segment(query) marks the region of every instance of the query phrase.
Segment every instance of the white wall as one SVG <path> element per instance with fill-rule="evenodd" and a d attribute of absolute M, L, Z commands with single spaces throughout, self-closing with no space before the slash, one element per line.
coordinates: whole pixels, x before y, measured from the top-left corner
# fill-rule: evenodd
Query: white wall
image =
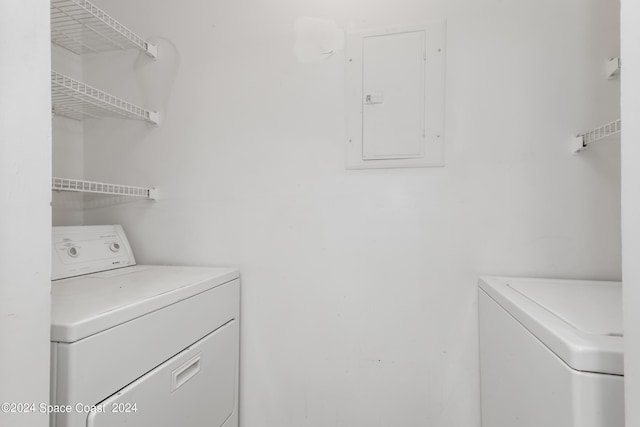
<path fill-rule="evenodd" d="M 84 179 L 83 140 L 83 126 L 81 121 L 70 119 L 56 114 L 52 121 L 52 172 L 54 177 Z M 83 225 L 84 196 L 80 194 L 67 192 L 52 192 L 52 222 L 53 226 L 68 225 Z M 78 55 L 55 45 L 51 45 L 51 66 L 53 70 L 79 80 L 83 80 L 82 60 Z"/>
<path fill-rule="evenodd" d="M 0 402 L 34 403 L 49 402 L 49 367 L 50 257 L 51 213 L 50 206 L 51 150 L 49 8 L 47 0 L 24 2 L 0 1 L 0 131 Z M 0 425 L 15 427 L 44 427 L 48 425 L 48 416 L 41 414 L 15 414 L 0 412 Z"/>
<path fill-rule="evenodd" d="M 637 42 L 640 38 L 640 29 L 637 24 L 640 19 L 640 4 L 630 0 L 623 0 L 621 12 L 621 43 L 624 72 L 621 97 L 622 118 L 624 126 L 621 149 L 622 169 L 622 264 L 624 308 L 626 425 L 631 427 L 640 425 L 640 408 L 638 404 L 640 397 L 640 311 L 640 262 L 640 225 L 637 220 L 640 216 L 640 171 L 637 166 L 637 160 L 640 155 L 640 124 L 637 119 L 640 114 L 640 53 Z"/>
<path fill-rule="evenodd" d="M 605 58 L 619 54 L 618 3 L 599 0 L 536 1 L 468 0 L 399 0 L 393 3 L 368 0 L 189 2 L 106 0 L 98 3 L 147 35 L 160 35 L 172 41 L 179 51 L 179 68 L 160 128 L 108 120 L 85 124 L 85 178 L 159 187 L 163 198 L 157 202 L 95 203 L 85 212 L 86 223 L 123 223 L 140 262 L 239 266 L 243 281 L 241 416 L 245 427 L 354 426 L 478 426 L 479 420 L 476 300 L 476 280 L 481 273 L 604 279 L 620 279 L 619 145 L 614 142 L 596 146 L 577 157 L 568 153 L 570 136 L 619 117 L 619 83 L 603 78 Z M 300 63 L 294 54 L 296 20 L 303 15 L 336 21 L 338 27 L 358 30 L 448 20 L 447 128 L 447 166 L 441 169 L 344 171 L 344 55 L 341 51 L 319 63 Z M 141 104 L 152 101 L 132 72 L 136 54 L 113 54 L 85 60 L 85 79 Z M 171 65 L 161 60 L 155 66 L 162 71 Z"/>

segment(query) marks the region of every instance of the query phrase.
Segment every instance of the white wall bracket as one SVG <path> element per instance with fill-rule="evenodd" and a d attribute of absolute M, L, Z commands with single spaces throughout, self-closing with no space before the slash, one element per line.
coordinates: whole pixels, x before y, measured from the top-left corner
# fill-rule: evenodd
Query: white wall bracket
<path fill-rule="evenodd" d="M 616 57 L 608 59 L 606 66 L 606 70 L 607 78 L 611 80 L 616 79 L 620 74 L 621 68 L 621 64 L 620 59 L 619 57 Z"/>
<path fill-rule="evenodd" d="M 573 153 L 577 153 L 587 148 L 587 146 L 585 143 L 585 139 L 583 135 L 579 135 L 575 137 L 571 140 L 570 146 L 572 154 Z"/>

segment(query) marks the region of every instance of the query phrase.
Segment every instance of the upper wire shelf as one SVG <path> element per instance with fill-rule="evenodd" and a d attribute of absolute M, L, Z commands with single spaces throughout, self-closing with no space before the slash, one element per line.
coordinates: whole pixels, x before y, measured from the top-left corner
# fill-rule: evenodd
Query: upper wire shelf
<path fill-rule="evenodd" d="M 52 190 L 91 193 L 137 197 L 155 200 L 157 199 L 157 190 L 153 188 L 138 187 L 89 181 L 65 178 L 52 177 Z"/>
<path fill-rule="evenodd" d="M 573 140 L 571 146 L 574 154 L 587 148 L 590 144 L 621 132 L 621 119 L 611 122 L 590 131 L 577 135 Z"/>
<path fill-rule="evenodd" d="M 155 124 L 159 124 L 159 116 L 157 112 L 148 110 L 133 104 L 57 72 L 51 71 L 52 98 L 53 113 L 79 120 L 90 118 L 119 117 L 145 121 Z"/>
<path fill-rule="evenodd" d="M 78 54 L 102 52 L 116 50 L 125 50 L 135 48 L 140 50 L 153 58 L 157 58 L 157 47 L 148 42 L 93 4 L 86 0 L 51 0 L 51 42 Z"/>

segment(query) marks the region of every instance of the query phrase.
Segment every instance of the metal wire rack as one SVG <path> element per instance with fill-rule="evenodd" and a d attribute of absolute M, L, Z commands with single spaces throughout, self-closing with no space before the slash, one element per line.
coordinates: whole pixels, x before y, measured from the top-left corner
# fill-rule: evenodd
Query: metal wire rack
<path fill-rule="evenodd" d="M 573 140 L 571 145 L 573 152 L 578 152 L 587 148 L 590 144 L 621 132 L 621 119 L 617 120 L 606 124 L 590 131 L 577 135 Z"/>
<path fill-rule="evenodd" d="M 157 55 L 157 47 L 148 42 L 93 4 L 86 0 L 51 0 L 51 41 L 56 44 L 77 54 L 92 53 L 116 50 L 139 49 L 155 59 Z"/>
<path fill-rule="evenodd" d="M 53 71 L 51 73 L 53 113 L 79 120 L 90 118 L 116 117 L 147 121 L 154 124 L 159 124 L 159 116 L 157 112 L 147 110 L 74 79 L 60 73 Z"/>
<path fill-rule="evenodd" d="M 153 188 L 138 187 L 89 181 L 65 178 L 52 177 L 52 190 L 103 194 L 116 195 L 145 198 L 155 200 L 157 199 L 157 190 Z"/>

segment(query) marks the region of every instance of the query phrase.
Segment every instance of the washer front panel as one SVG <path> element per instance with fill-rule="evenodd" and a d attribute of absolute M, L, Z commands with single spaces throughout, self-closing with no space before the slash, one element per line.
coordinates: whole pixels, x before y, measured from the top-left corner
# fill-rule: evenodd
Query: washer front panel
<path fill-rule="evenodd" d="M 490 427 L 563 427 L 568 426 L 591 427 L 624 427 L 624 376 L 577 371 L 573 370 L 482 289 L 479 293 L 480 353 L 482 420 L 482 425 Z"/>

